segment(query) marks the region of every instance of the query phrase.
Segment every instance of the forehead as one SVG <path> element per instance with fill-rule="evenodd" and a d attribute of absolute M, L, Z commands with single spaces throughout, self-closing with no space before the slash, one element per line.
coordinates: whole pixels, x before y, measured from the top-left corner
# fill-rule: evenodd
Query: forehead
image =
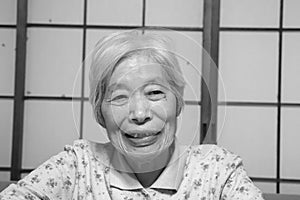
<path fill-rule="evenodd" d="M 152 61 L 148 58 L 144 56 L 138 56 L 130 58 L 129 58 L 120 63 L 116 68 L 113 73 L 110 80 L 109 85 L 109 86 L 113 85 L 124 84 L 130 84 L 132 85 L 143 84 L 150 81 L 151 82 L 158 82 L 162 84 L 167 84 L 167 82 L 163 67 L 159 64 Z"/>

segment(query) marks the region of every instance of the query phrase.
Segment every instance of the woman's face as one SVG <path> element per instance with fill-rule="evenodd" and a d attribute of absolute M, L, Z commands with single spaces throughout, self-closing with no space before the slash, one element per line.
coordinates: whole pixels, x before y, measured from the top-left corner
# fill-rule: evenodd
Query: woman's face
<path fill-rule="evenodd" d="M 135 56 L 125 60 L 118 65 L 113 73 L 107 88 L 106 93 L 101 108 L 109 138 L 113 145 L 122 153 L 126 156 L 141 157 L 147 158 L 159 155 L 162 151 L 167 149 L 172 143 L 174 139 L 176 130 L 176 97 L 171 91 L 165 76 L 161 65 L 154 63 L 144 56 Z"/>

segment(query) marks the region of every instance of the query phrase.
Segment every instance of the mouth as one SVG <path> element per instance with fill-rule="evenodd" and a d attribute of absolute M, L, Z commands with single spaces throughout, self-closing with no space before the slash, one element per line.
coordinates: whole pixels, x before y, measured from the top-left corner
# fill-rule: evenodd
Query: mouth
<path fill-rule="evenodd" d="M 158 131 L 160 132 L 153 132 L 133 133 L 129 133 L 123 132 L 123 134 L 130 143 L 132 145 L 136 147 L 143 147 L 148 146 L 156 142 L 158 137 L 161 133 L 163 131 Z"/>
<path fill-rule="evenodd" d="M 126 137 L 131 138 L 135 138 L 137 139 L 146 137 L 153 136 L 160 134 L 161 131 L 157 132 L 151 133 L 125 133 L 125 132 L 123 133 Z"/>

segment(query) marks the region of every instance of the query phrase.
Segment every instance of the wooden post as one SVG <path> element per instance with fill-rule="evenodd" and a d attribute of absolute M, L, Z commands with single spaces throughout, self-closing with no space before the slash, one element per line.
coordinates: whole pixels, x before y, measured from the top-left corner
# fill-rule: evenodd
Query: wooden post
<path fill-rule="evenodd" d="M 18 0 L 17 5 L 17 22 L 16 45 L 15 68 L 15 80 L 14 103 L 13 128 L 12 154 L 11 163 L 11 180 L 19 180 L 21 177 L 22 157 L 23 137 L 23 132 L 24 110 L 24 101 L 25 79 L 26 55 L 27 28 L 27 0 Z"/>
<path fill-rule="evenodd" d="M 201 121 L 200 128 L 201 126 L 200 140 L 200 144 L 204 143 L 217 144 L 217 105 L 218 83 L 218 71 L 217 67 L 218 63 L 219 39 L 219 29 L 220 7 L 220 0 L 204 0 L 204 7 L 203 30 L 203 44 L 204 50 L 202 56 L 202 65 L 201 100 Z"/>

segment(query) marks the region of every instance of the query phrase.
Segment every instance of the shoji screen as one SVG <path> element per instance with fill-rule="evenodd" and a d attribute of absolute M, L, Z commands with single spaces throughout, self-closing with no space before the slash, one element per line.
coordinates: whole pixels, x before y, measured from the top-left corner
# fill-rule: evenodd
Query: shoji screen
<path fill-rule="evenodd" d="M 300 14 L 298 9 L 300 6 L 300 2 L 296 0 L 285 0 L 284 3 L 283 24 L 282 47 L 282 89 L 282 102 L 283 106 L 281 112 L 281 133 L 282 137 L 281 142 L 282 147 L 280 152 L 281 158 L 281 162 L 280 164 L 281 168 L 280 172 L 283 179 L 294 179 L 298 180 L 298 184 L 286 182 L 287 183 L 281 183 L 280 188 L 283 193 L 295 193 L 300 194 L 300 154 L 300 148 L 299 144 L 300 138 L 299 134 L 300 130 L 299 122 L 300 116 L 300 95 L 299 91 L 300 81 L 299 77 L 300 73 L 300 66 L 299 68 L 300 61 L 298 52 L 300 51 Z"/>
<path fill-rule="evenodd" d="M 16 18 L 16 11 L 17 7 L 16 0 L 2 0 L 0 3 L 0 112 L 0 125 L 1 129 L 0 136 L 0 180 L 10 180 L 10 172 L 9 174 L 10 166 L 11 155 L 13 116 L 13 106 L 14 84 L 15 60 L 15 50 Z"/>
<path fill-rule="evenodd" d="M 75 27 L 76 24 L 79 27 L 83 25 L 83 1 L 79 0 L 50 1 L 44 0 L 28 0 L 28 18 L 26 74 L 25 95 L 26 95 L 24 117 L 24 131 L 22 168 L 27 169 L 32 169 L 36 167 L 52 155 L 60 152 L 65 144 L 72 144 L 72 140 L 79 138 L 74 124 L 79 121 L 80 107 L 80 101 L 74 102 L 74 107 L 72 107 L 72 97 L 80 97 L 80 87 L 73 88 L 74 80 L 78 72 L 80 77 L 80 70 L 82 55 L 82 48 L 83 29 Z"/>
<path fill-rule="evenodd" d="M 226 90 L 226 95 L 220 93 L 219 100 L 227 105 L 225 122 L 219 134 L 219 144 L 237 153 L 243 158 L 245 166 L 249 174 L 260 188 L 265 192 L 299 193 L 300 189 L 299 169 L 300 165 L 300 149 L 298 142 L 300 138 L 298 133 L 300 128 L 298 120 L 300 116 L 300 96 L 297 91 L 300 85 L 299 78 L 299 58 L 298 54 L 300 46 L 299 27 L 299 1 L 281 0 L 227 0 L 221 2 L 220 56 L 219 68 Z M 219 106 L 219 111 L 226 108 L 223 106 Z"/>

